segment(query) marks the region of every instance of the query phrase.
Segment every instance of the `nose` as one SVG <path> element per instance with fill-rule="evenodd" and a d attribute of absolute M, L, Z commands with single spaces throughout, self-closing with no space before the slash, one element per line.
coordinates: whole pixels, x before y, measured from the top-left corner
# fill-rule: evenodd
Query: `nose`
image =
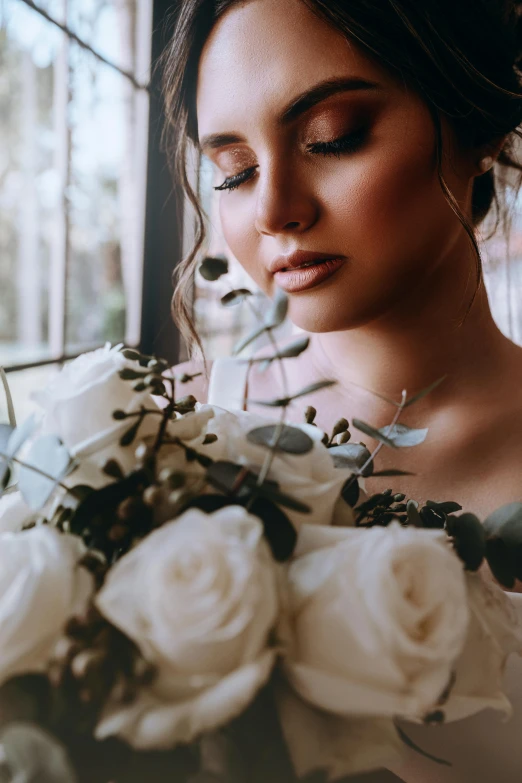
<path fill-rule="evenodd" d="M 290 166 L 283 166 L 276 171 L 275 167 L 260 174 L 258 182 L 255 218 L 255 228 L 260 234 L 273 236 L 282 233 L 296 232 L 301 233 L 307 230 L 317 221 L 319 212 L 318 203 L 304 181 L 300 181 L 295 170 Z"/>

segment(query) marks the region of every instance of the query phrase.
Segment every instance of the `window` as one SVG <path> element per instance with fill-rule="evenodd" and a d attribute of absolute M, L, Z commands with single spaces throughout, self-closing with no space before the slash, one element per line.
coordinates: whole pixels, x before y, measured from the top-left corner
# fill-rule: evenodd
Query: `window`
<path fill-rule="evenodd" d="M 150 0 L 0 0 L 0 363 L 10 371 L 10 383 L 23 389 L 46 374 L 42 367 L 110 341 L 138 345 L 141 331 L 143 260 L 152 9 Z M 39 367 L 38 373 L 30 377 L 27 367 Z"/>

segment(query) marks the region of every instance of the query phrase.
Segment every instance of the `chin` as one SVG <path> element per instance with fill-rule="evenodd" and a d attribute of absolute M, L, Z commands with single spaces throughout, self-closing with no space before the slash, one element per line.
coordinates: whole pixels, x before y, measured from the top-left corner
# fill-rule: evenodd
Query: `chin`
<path fill-rule="evenodd" d="M 349 330 L 364 326 L 379 314 L 374 313 L 362 312 L 358 307 L 357 312 L 351 303 L 346 301 L 338 301 L 338 297 L 320 297 L 304 296 L 294 297 L 290 296 L 289 311 L 289 317 L 293 324 L 303 330 L 310 333 L 323 333 Z"/>

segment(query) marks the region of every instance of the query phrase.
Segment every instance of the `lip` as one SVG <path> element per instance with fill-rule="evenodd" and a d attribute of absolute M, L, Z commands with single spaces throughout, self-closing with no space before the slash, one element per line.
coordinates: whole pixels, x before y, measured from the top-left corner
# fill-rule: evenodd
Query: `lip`
<path fill-rule="evenodd" d="M 289 255 L 275 258 L 268 269 L 273 273 L 279 287 L 289 293 L 293 293 L 309 289 L 318 285 L 330 277 L 346 262 L 346 256 L 317 252 L 297 251 Z M 303 268 L 297 268 L 309 262 L 319 262 L 311 266 Z"/>

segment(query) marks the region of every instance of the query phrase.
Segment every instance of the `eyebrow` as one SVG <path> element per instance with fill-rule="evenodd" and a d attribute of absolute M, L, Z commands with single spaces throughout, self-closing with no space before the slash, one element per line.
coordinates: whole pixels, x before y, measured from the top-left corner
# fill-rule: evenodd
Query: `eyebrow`
<path fill-rule="evenodd" d="M 378 90 L 382 87 L 377 82 L 373 82 L 357 77 L 343 77 L 339 78 L 332 78 L 322 81 L 295 97 L 283 110 L 277 120 L 278 127 L 285 127 L 314 106 L 331 96 L 344 92 Z M 229 144 L 242 142 L 244 138 L 234 133 L 217 133 L 204 136 L 198 144 L 201 151 L 218 149 Z"/>

